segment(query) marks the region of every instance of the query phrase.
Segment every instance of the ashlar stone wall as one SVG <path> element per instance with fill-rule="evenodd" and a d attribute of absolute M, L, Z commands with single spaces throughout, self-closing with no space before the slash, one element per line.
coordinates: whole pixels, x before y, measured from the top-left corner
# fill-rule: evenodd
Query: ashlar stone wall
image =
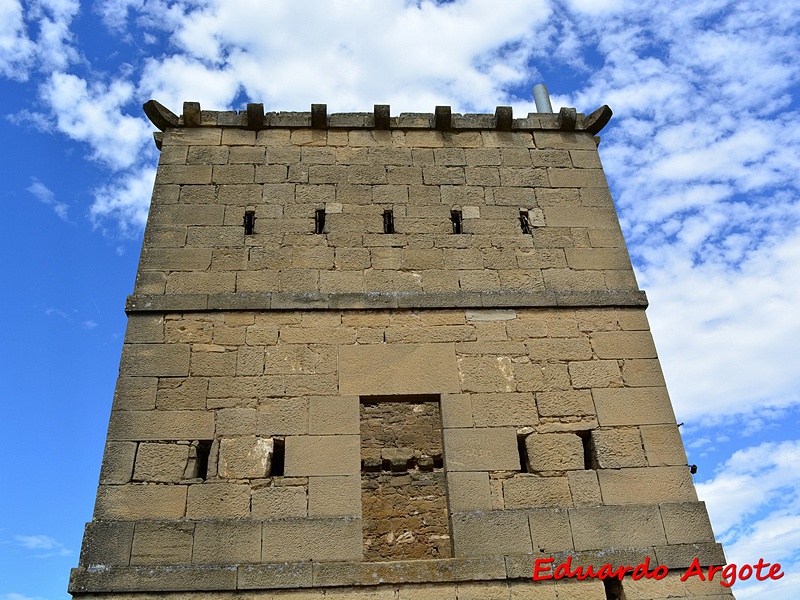
<path fill-rule="evenodd" d="M 625 598 L 716 597 L 728 589 L 678 580 L 696 556 L 704 565 L 724 563 L 704 506 L 697 498 L 644 311 L 648 302 L 637 286 L 591 133 L 565 130 L 555 118 L 509 120 L 506 132 L 487 126 L 461 128 L 418 116 L 391 119 L 384 128 L 330 124 L 275 126 L 199 110 L 166 128 L 136 284 L 127 306 L 129 318 L 93 519 L 87 526 L 79 566 L 72 574 L 70 591 L 81 598 L 126 598 L 129 592 L 185 600 L 247 592 L 255 598 L 609 598 L 601 581 L 530 582 L 536 558 L 572 559 L 575 564 L 661 564 L 672 572 L 664 583 L 623 581 Z"/>

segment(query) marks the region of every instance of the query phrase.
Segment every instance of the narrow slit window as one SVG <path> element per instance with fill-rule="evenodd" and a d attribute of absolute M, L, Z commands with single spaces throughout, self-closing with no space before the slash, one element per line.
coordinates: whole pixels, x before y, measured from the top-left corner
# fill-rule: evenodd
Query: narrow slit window
<path fill-rule="evenodd" d="M 454 234 L 459 234 L 463 233 L 462 224 L 462 212 L 459 210 L 451 210 L 451 221 Z"/>
<path fill-rule="evenodd" d="M 212 444 L 212 440 L 202 440 L 198 442 L 196 450 L 197 455 L 197 477 L 204 480 L 208 479 L 208 473 L 209 461 Z"/>
<path fill-rule="evenodd" d="M 521 229 L 523 234 L 531 234 L 532 230 L 532 225 L 530 219 L 529 212 L 526 210 L 519 210 L 519 218 Z"/>
<path fill-rule="evenodd" d="M 256 218 L 255 215 L 255 211 L 245 211 L 243 220 L 243 224 L 245 232 L 245 235 L 250 235 L 254 234 L 254 227 Z"/>
<path fill-rule="evenodd" d="M 316 209 L 315 214 L 315 234 L 323 234 L 324 232 L 326 214 L 325 213 L 325 209 Z"/>
<path fill-rule="evenodd" d="M 273 438 L 273 452 L 270 472 L 270 476 L 283 476 L 285 467 L 285 440 L 280 438 Z"/>
<path fill-rule="evenodd" d="M 594 445 L 592 440 L 590 431 L 586 431 L 582 432 L 578 432 L 582 442 L 584 459 L 584 470 L 592 470 L 596 469 L 597 460 L 596 459 Z"/>
<path fill-rule="evenodd" d="M 383 213 L 383 229 L 385 234 L 393 234 L 395 231 L 394 227 L 393 210 L 385 210 Z"/>
<path fill-rule="evenodd" d="M 603 581 L 605 592 L 606 600 L 624 600 L 626 599 L 621 581 L 615 578 L 603 579 Z"/>
<path fill-rule="evenodd" d="M 521 472 L 526 473 L 530 471 L 528 460 L 527 448 L 526 443 L 526 435 L 518 435 L 517 438 L 518 450 L 520 461 L 520 468 Z"/>

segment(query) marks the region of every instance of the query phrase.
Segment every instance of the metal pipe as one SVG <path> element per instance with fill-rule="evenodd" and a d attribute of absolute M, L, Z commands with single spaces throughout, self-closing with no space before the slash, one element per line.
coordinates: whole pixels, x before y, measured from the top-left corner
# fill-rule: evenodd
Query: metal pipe
<path fill-rule="evenodd" d="M 537 113 L 553 113 L 552 107 L 548 91 L 545 85 L 540 83 L 533 87 L 533 94 L 536 107 Z"/>

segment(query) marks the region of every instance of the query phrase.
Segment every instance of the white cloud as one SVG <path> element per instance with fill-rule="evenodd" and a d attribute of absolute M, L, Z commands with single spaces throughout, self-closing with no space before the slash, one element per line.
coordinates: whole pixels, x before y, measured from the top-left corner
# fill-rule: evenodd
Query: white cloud
<path fill-rule="evenodd" d="M 155 169 L 151 167 L 142 167 L 120 177 L 116 182 L 95 190 L 93 203 L 90 209 L 90 217 L 95 226 L 101 227 L 106 221 L 110 220 L 118 224 L 120 232 L 123 236 L 131 235 L 142 230 L 146 222 L 155 175 Z"/>
<path fill-rule="evenodd" d="M 151 143 L 152 127 L 145 119 L 130 116 L 124 112 L 124 108 L 133 98 L 134 88 L 128 81 L 116 80 L 107 85 L 98 82 L 91 84 L 76 75 L 60 72 L 52 74 L 40 88 L 40 95 L 56 116 L 58 130 L 73 139 L 88 143 L 93 158 L 117 170 L 129 168 L 141 160 L 146 144 Z"/>
<path fill-rule="evenodd" d="M 28 37 L 23 17 L 23 10 L 20 2 L 16 0 L 0 0 L 0 74 L 15 79 L 25 79 L 27 75 L 27 68 L 32 58 L 34 51 L 34 44 Z"/>
<path fill-rule="evenodd" d="M 26 189 L 42 203 L 51 207 L 58 217 L 65 222 L 69 222 L 68 213 L 69 208 L 67 204 L 56 200 L 55 195 L 48 187 L 36 178 L 32 178 L 32 184 Z"/>
<path fill-rule="evenodd" d="M 42 535 L 17 535 L 14 539 L 19 546 L 27 550 L 36 551 L 40 553 L 35 555 L 38 558 L 46 558 L 54 556 L 70 556 L 72 552 L 54 539 L 48 536 Z"/>
<path fill-rule="evenodd" d="M 785 574 L 781 580 L 764 582 L 751 581 L 738 583 L 734 589 L 738 599 L 761 599 L 792 596 L 787 590 L 795 590 L 800 581 L 796 554 L 800 544 L 800 439 L 781 443 L 766 443 L 738 450 L 723 464 L 718 467 L 712 480 L 697 485 L 698 496 L 706 500 L 715 533 L 723 542 L 728 563 L 753 564 L 761 558 L 770 563 L 780 563 Z"/>

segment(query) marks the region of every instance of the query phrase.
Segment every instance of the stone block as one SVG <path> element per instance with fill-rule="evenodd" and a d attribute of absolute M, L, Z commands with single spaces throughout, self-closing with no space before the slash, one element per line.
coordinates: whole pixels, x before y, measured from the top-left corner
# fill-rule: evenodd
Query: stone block
<path fill-rule="evenodd" d="M 530 340 L 526 344 L 528 353 L 533 360 L 542 362 L 549 361 L 585 361 L 592 358 L 592 351 L 588 339 L 582 338 L 542 338 Z"/>
<path fill-rule="evenodd" d="M 261 523 L 244 520 L 234 521 L 209 521 L 196 523 L 192 559 L 193 564 L 214 564 L 219 565 L 249 563 L 258 563 L 261 559 Z"/>
<path fill-rule="evenodd" d="M 453 344 L 403 344 L 391 346 L 377 345 L 355 346 L 344 346 L 339 348 L 339 392 L 344 395 L 363 395 L 422 394 L 459 393 L 461 389 Z M 408 373 L 415 373 L 413 378 L 408 377 Z"/>
<path fill-rule="evenodd" d="M 133 479 L 137 481 L 145 481 L 163 483 L 178 483 L 183 477 L 189 457 L 189 444 L 143 443 L 138 444 L 138 450 L 136 454 L 136 461 L 133 475 Z"/>
<path fill-rule="evenodd" d="M 256 429 L 258 434 L 267 436 L 276 435 L 300 435 L 308 433 L 308 398 L 263 398 L 259 404 Z"/>
<path fill-rule="evenodd" d="M 615 211 L 609 208 L 577 207 L 547 206 L 543 208 L 546 222 L 548 227 L 577 227 L 607 229 L 619 229 L 619 225 Z"/>
<path fill-rule="evenodd" d="M 440 401 L 440 408 L 443 428 L 467 427 L 471 428 L 474 425 L 472 416 L 471 397 L 469 394 L 442 394 Z"/>
<path fill-rule="evenodd" d="M 359 398 L 355 396 L 344 396 L 340 397 L 312 397 L 308 399 L 309 405 L 309 434 L 314 435 L 347 434 L 359 434 Z"/>
<path fill-rule="evenodd" d="M 260 488 L 252 491 L 251 508 L 252 517 L 258 519 L 293 517 L 304 517 L 308 515 L 306 487 L 301 486 L 278 487 Z"/>
<path fill-rule="evenodd" d="M 211 183 L 212 169 L 212 165 L 163 165 L 158 168 L 156 179 L 156 184 L 160 185 L 167 184 L 178 184 L 182 185 L 189 184 L 199 185 Z"/>
<path fill-rule="evenodd" d="M 216 432 L 217 436 L 226 436 L 255 435 L 257 427 L 257 411 L 252 408 L 224 408 L 216 411 Z"/>
<path fill-rule="evenodd" d="M 117 380 L 113 403 L 113 410 L 149 410 L 154 408 L 156 404 L 156 392 L 158 380 L 156 377 L 132 377 L 120 376 Z"/>
<path fill-rule="evenodd" d="M 120 374 L 130 376 L 157 376 L 161 377 L 180 376 L 187 376 L 189 372 L 189 364 L 190 350 L 188 345 L 182 344 L 124 344 L 120 367 Z"/>
<path fill-rule="evenodd" d="M 584 466 L 584 459 L 583 442 L 578 434 L 570 433 L 535 433 L 528 435 L 525 439 L 525 446 L 527 453 L 529 472 L 540 472 L 570 470 L 582 470 Z"/>
<path fill-rule="evenodd" d="M 576 551 L 612 548 L 644 548 L 649 546 L 665 544 L 666 538 L 658 506 L 602 506 L 591 508 L 577 508 L 569 509 L 570 523 Z"/>
<path fill-rule="evenodd" d="M 360 517 L 362 513 L 361 502 L 361 478 L 356 475 L 344 476 L 309 477 L 308 490 L 308 514 L 312 517 Z"/>
<path fill-rule="evenodd" d="M 704 502 L 686 502 L 684 503 L 668 503 L 660 505 L 660 509 L 668 544 L 714 543 L 714 536 Z"/>
<path fill-rule="evenodd" d="M 601 426 L 646 425 L 657 424 L 675 424 L 675 418 L 666 388 L 662 387 L 649 387 L 647 388 L 609 388 L 592 390 L 592 395 L 597 412 L 598 420 Z"/>
<path fill-rule="evenodd" d="M 677 425 L 652 425 L 640 427 L 644 449 L 647 459 L 647 463 L 651 466 L 678 466 L 687 464 L 687 457 Z"/>
<path fill-rule="evenodd" d="M 214 127 L 201 127 L 197 128 L 171 128 L 165 132 L 164 142 L 164 146 L 177 145 L 202 146 L 217 146 L 221 144 L 222 134 L 222 129 Z"/>
<path fill-rule="evenodd" d="M 609 331 L 607 332 L 596 332 L 591 335 L 592 346 L 596 355 L 600 358 L 627 359 L 653 359 L 658 358 L 650 331 Z"/>
<path fill-rule="evenodd" d="M 570 362 L 569 367 L 569 371 L 572 384 L 576 388 L 623 387 L 622 377 L 618 363 L 614 360 L 589 360 L 587 361 Z"/>
<path fill-rule="evenodd" d="M 107 442 L 103 458 L 100 475 L 100 484 L 123 484 L 128 483 L 131 479 L 137 448 L 137 444 L 133 442 Z"/>
<path fill-rule="evenodd" d="M 473 392 L 512 392 L 516 390 L 519 382 L 515 381 L 514 367 L 510 357 L 504 356 L 490 356 L 476 357 L 461 357 L 458 361 L 458 370 L 462 381 L 461 386 L 464 391 Z M 519 379 L 519 372 L 516 377 Z"/>
<path fill-rule="evenodd" d="M 252 589 L 257 590 L 283 588 L 306 588 L 312 586 L 312 563 L 274 563 L 272 564 L 248 565 L 240 565 L 238 569 L 237 590 Z M 308 591 L 302 592 L 295 591 L 283 596 L 272 596 L 272 598 L 284 598 L 288 600 L 323 600 L 323 591 L 319 590 L 315 592 Z"/>
<path fill-rule="evenodd" d="M 230 438 L 222 438 L 219 443 L 219 452 L 218 473 L 220 477 L 228 479 L 240 479 L 263 478 L 270 476 L 274 446 L 273 439 L 251 435 L 247 436 Z"/>
<path fill-rule="evenodd" d="M 164 322 L 163 315 L 131 314 L 128 319 L 125 337 L 125 342 L 130 344 L 143 343 L 164 343 Z"/>
<path fill-rule="evenodd" d="M 448 472 L 447 477 L 447 492 L 450 512 L 490 511 L 492 507 L 492 500 L 488 472 Z"/>
<path fill-rule="evenodd" d="M 109 440 L 138 440 L 142 441 L 195 440 L 213 439 L 214 435 L 214 416 L 213 412 L 197 411 L 171 411 L 157 410 L 155 411 L 112 411 L 109 427 Z"/>
<path fill-rule="evenodd" d="M 589 390 L 560 390 L 554 391 L 537 392 L 536 397 L 539 414 L 543 417 L 576 416 L 595 415 L 595 409 L 591 394 Z"/>
<path fill-rule="evenodd" d="M 632 359 L 623 361 L 622 373 L 625 385 L 629 387 L 634 387 L 665 386 L 665 382 L 659 361 L 656 359 L 644 359 L 640 360 Z"/>
<path fill-rule="evenodd" d="M 354 475 L 360 473 L 360 437 L 355 435 L 312 436 L 287 436 L 285 442 L 285 475 L 292 476 Z"/>
<path fill-rule="evenodd" d="M 529 522 L 530 526 L 534 553 L 539 552 L 548 553 L 573 550 L 573 545 L 568 512 L 564 509 L 539 509 L 528 511 Z"/>
<path fill-rule="evenodd" d="M 207 482 L 188 486 L 186 517 L 192 519 L 210 519 L 223 518 L 232 519 L 249 517 L 250 511 L 250 486 L 245 484 Z"/>
<path fill-rule="evenodd" d="M 158 391 L 156 395 L 156 406 L 160 410 L 194 410 L 206 408 L 206 398 L 208 394 L 208 380 L 204 377 L 189 377 L 187 378 L 163 379 L 159 382 Z"/>
<path fill-rule="evenodd" d="M 625 248 L 566 248 L 565 253 L 568 266 L 573 269 L 629 270 L 632 268 L 628 254 Z"/>
<path fill-rule="evenodd" d="M 192 549 L 195 524 L 178 522 L 138 522 L 135 526 L 130 562 L 132 566 L 165 565 L 189 565 L 192 561 Z"/>
<path fill-rule="evenodd" d="M 511 595 L 511 600 L 557 600 L 557 588 L 555 582 L 534 582 L 529 581 L 519 582 L 510 581 L 509 588 Z M 530 579 L 530 574 L 526 571 L 526 579 Z M 531 566 L 530 572 L 533 571 Z"/>
<path fill-rule="evenodd" d="M 520 470 L 520 462 L 517 444 L 516 429 L 507 427 L 494 427 L 496 428 L 452 429 L 443 429 L 444 453 L 447 471 L 468 471 L 472 472 L 485 471 Z"/>
<path fill-rule="evenodd" d="M 452 529 L 454 553 L 455 557 L 476 556 L 494 556 L 506 554 L 527 554 L 532 552 L 531 539 L 527 513 L 523 511 L 492 511 L 488 512 L 474 512 L 463 514 L 454 514 L 452 518 Z"/>
<path fill-rule="evenodd" d="M 164 566 L 154 565 L 145 567 L 108 569 L 104 570 L 74 569 L 71 574 L 69 590 L 74 593 L 99 592 L 119 592 L 134 589 L 140 592 L 154 592 L 159 593 L 172 591 L 183 592 L 193 591 L 204 592 L 236 589 L 236 571 L 227 566 L 223 567 L 207 566 L 200 567 L 186 566 Z M 219 599 L 225 596 L 214 595 Z"/>
<path fill-rule="evenodd" d="M 726 559 L 721 544 L 711 543 L 701 543 L 699 544 L 683 544 L 663 546 L 655 548 L 656 555 L 659 563 L 663 564 L 671 569 L 678 569 L 690 567 L 696 558 L 702 566 L 713 565 L 725 565 Z"/>
<path fill-rule="evenodd" d="M 79 565 L 89 567 L 95 565 L 118 566 L 125 566 L 129 564 L 134 531 L 134 523 L 122 521 L 108 521 L 104 522 L 91 522 L 86 524 L 85 531 L 81 548 Z"/>
<path fill-rule="evenodd" d="M 642 467 L 647 466 L 640 434 L 638 428 L 602 428 L 591 431 L 591 436 L 593 451 L 593 460 L 596 464 L 595 468 L 604 469 L 616 469 L 626 467 Z"/>
<path fill-rule="evenodd" d="M 284 519 L 268 520 L 263 523 L 262 560 L 266 562 L 347 561 L 360 561 L 362 556 L 362 528 L 360 519 L 342 518 L 309 518 L 305 519 Z"/>
<path fill-rule="evenodd" d="M 544 131 L 533 131 L 533 137 L 537 150 L 548 149 L 571 150 L 590 150 L 596 152 L 596 144 L 591 134 L 584 132 Z"/>
<path fill-rule="evenodd" d="M 503 492 L 505 509 L 525 508 L 568 507 L 572 505 L 571 497 L 567 477 L 542 477 L 534 475 L 521 475 L 516 477 L 508 479 L 503 482 Z"/>
<path fill-rule="evenodd" d="M 599 506 L 603 503 L 598 480 L 597 475 L 595 470 L 587 470 L 579 471 L 569 471 L 567 474 L 573 505 L 576 507 Z"/>
<path fill-rule="evenodd" d="M 688 466 L 680 467 L 654 467 L 618 469 L 603 469 L 597 471 L 604 503 L 610 505 L 633 504 L 654 504 L 662 502 L 697 502 L 697 497 Z"/>
<path fill-rule="evenodd" d="M 471 395 L 473 419 L 476 427 L 517 426 L 532 426 L 538 424 L 538 416 L 535 399 L 533 393 L 498 393 L 496 394 L 475 394 Z"/>
<path fill-rule="evenodd" d="M 178 519 L 184 517 L 186 510 L 186 499 L 187 491 L 185 486 L 170 486 L 147 484 L 133 484 L 135 485 L 111 486 L 100 485 L 98 490 L 94 513 L 94 520 Z"/>

